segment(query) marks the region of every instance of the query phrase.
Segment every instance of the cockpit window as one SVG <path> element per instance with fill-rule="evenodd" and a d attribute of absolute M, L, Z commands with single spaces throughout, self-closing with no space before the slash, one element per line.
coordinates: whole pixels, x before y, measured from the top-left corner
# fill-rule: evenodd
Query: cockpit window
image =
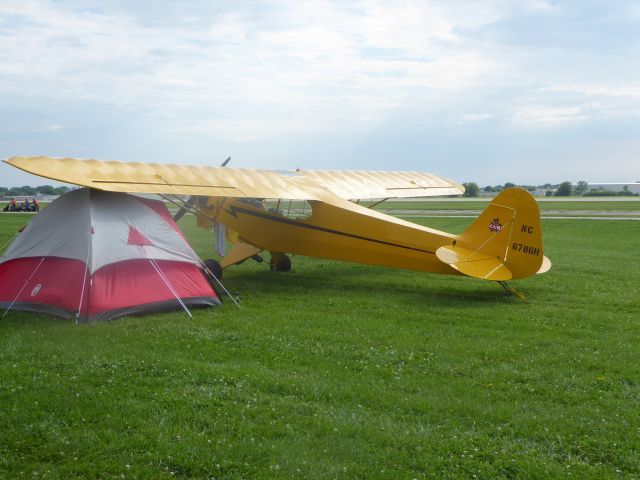
<path fill-rule="evenodd" d="M 298 200 L 274 200 L 267 200 L 264 205 L 267 210 L 278 214 L 288 218 L 300 220 L 309 218 L 312 213 L 312 206 L 308 201 Z"/>

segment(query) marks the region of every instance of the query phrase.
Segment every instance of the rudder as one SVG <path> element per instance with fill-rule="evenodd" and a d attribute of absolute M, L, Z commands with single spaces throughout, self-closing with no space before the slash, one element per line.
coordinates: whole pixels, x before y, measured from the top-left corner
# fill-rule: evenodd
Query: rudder
<path fill-rule="evenodd" d="M 544 256 L 542 240 L 539 208 L 533 196 L 526 190 L 517 187 L 503 190 L 492 200 L 490 204 L 464 233 L 455 238 L 451 244 L 439 248 L 436 253 L 439 259 L 464 274 L 483 279 L 501 281 L 523 278 L 548 270 L 550 266 L 549 260 Z"/>

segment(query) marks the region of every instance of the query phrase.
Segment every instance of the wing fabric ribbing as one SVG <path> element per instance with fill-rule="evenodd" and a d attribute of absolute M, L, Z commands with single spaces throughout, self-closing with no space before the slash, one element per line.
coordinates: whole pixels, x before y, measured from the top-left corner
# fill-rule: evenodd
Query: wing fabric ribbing
<path fill-rule="evenodd" d="M 464 187 L 448 179 L 425 173 L 390 171 L 323 171 L 313 170 L 277 171 L 237 168 L 170 164 L 86 160 L 72 158 L 32 157 L 15 156 L 4 161 L 10 165 L 36 175 L 55 180 L 106 191 L 186 195 L 216 196 L 220 197 L 277 198 L 300 200 L 321 200 L 328 193 L 342 199 L 370 199 L 399 198 L 458 195 L 464 192 Z"/>

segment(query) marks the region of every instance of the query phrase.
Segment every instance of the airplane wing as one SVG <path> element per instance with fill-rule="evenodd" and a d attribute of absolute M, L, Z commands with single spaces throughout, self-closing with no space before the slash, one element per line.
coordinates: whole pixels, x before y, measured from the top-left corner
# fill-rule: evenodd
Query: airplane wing
<path fill-rule="evenodd" d="M 50 179 L 101 190 L 137 193 L 162 193 L 166 194 L 261 198 L 287 198 L 304 200 L 309 198 L 309 194 L 282 175 L 266 170 L 241 169 L 224 167 L 192 166 L 169 164 L 88 160 L 70 158 L 38 157 L 10 157 L 5 162 L 24 171 Z"/>
<path fill-rule="evenodd" d="M 168 164 L 89 160 L 37 156 L 33 157 L 15 156 L 3 161 L 13 166 L 33 174 L 54 180 L 103 190 L 123 192 L 261 198 L 279 198 L 297 200 L 326 200 L 326 192 L 342 199 L 401 198 L 451 195 L 458 195 L 464 192 L 463 186 L 450 180 L 433 175 L 415 172 L 359 171 L 321 171 L 311 170 L 277 171 L 254 169 Z"/>
<path fill-rule="evenodd" d="M 431 174 L 411 171 L 395 171 L 317 170 L 296 170 L 295 173 L 324 187 L 339 198 L 351 200 L 362 199 L 408 198 L 453 195 L 461 195 L 465 190 L 463 186 L 451 180 Z"/>

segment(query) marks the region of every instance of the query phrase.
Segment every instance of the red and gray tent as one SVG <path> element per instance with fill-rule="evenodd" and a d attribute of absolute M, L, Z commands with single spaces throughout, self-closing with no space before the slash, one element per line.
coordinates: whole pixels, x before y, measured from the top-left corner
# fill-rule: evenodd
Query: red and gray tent
<path fill-rule="evenodd" d="M 102 320 L 124 315 L 181 308 L 188 312 L 187 305 L 216 305 L 221 302 L 203 272 L 203 264 L 186 240 L 162 202 L 125 194 L 85 189 L 79 189 L 68 193 L 53 202 L 33 219 L 11 244 L 0 259 L 0 308 L 41 312 L 82 321 Z"/>

